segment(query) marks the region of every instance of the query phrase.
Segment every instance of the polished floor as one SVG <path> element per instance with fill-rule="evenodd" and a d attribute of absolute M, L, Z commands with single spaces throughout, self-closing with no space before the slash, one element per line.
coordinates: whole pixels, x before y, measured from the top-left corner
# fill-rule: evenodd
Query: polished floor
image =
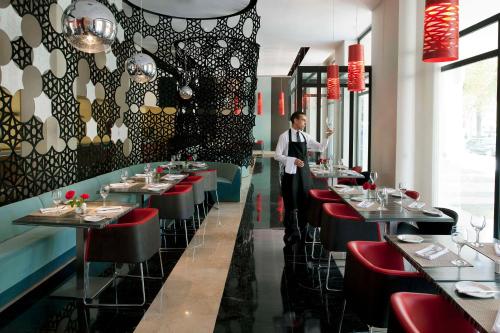
<path fill-rule="evenodd" d="M 252 181 L 241 223 L 235 248 L 214 332 L 338 332 L 343 304 L 343 292 L 326 292 L 324 285 L 326 277 L 326 268 L 318 268 L 318 260 L 311 260 L 311 245 L 304 247 L 299 245 L 287 246 L 283 243 L 283 208 L 280 195 L 278 179 L 278 165 L 272 159 L 265 158 L 256 160 Z M 346 309 L 341 332 L 366 332 L 368 328 L 356 316 Z M 337 260 L 338 266 L 332 267 L 329 286 L 342 289 L 342 260 Z M 326 266 L 326 260 L 320 260 L 319 265 Z M 321 249 L 317 245 L 316 254 Z"/>
<path fill-rule="evenodd" d="M 119 309 L 85 308 L 80 301 L 51 297 L 51 293 L 75 272 L 70 266 L 5 311 L 0 314 L 0 332 L 213 332 L 337 332 L 339 328 L 343 298 L 342 292 L 325 292 L 326 268 L 319 268 L 318 263 L 326 267 L 326 260 L 311 260 L 311 246 L 285 246 L 283 242 L 283 204 L 280 196 L 278 166 L 275 161 L 268 157 L 256 159 L 252 175 L 242 181 L 242 201 L 238 203 L 221 203 L 218 209 L 212 208 L 196 233 L 190 229 L 190 245 L 185 249 L 184 237 L 182 233 L 170 231 L 166 240 L 171 248 L 163 257 L 165 272 L 164 284 L 158 280 L 150 280 L 146 282 L 147 303 L 144 307 Z M 98 299 L 102 302 L 113 302 L 117 296 L 120 302 L 137 302 L 140 298 L 139 280 L 135 279 L 124 279 L 114 288 L 108 288 Z M 347 308 L 343 319 L 342 332 L 365 332 L 369 329 Z M 342 289 L 343 261 L 338 259 L 330 274 L 330 286 Z M 149 274 L 156 277 L 159 273 L 159 259 L 156 255 L 148 262 Z M 109 275 L 109 269 L 99 274 Z M 130 268 L 137 271 L 137 267 Z"/>

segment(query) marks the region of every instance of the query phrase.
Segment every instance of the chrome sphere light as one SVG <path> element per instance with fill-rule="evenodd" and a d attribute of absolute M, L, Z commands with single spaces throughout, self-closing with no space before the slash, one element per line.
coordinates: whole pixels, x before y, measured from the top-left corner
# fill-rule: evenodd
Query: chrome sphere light
<path fill-rule="evenodd" d="M 109 51 L 117 33 L 117 25 L 114 17 L 111 11 L 104 5 L 94 0 L 79 0 L 70 4 L 64 12 L 62 17 L 63 33 L 65 37 L 71 45 L 82 52 L 91 53 L 98 53 L 104 51 Z"/>
<path fill-rule="evenodd" d="M 148 55 L 143 53 L 137 53 L 132 56 L 125 61 L 125 67 L 132 80 L 138 83 L 146 83 L 155 80 L 157 70 L 155 61 Z"/>
<path fill-rule="evenodd" d="M 187 85 L 181 87 L 179 93 L 180 97 L 185 100 L 188 100 L 192 98 L 193 94 L 193 90 Z"/>

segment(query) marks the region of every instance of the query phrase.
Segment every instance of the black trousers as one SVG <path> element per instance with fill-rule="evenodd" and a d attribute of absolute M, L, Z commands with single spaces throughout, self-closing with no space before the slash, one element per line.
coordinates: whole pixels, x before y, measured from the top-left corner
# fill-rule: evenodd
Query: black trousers
<path fill-rule="evenodd" d="M 309 200 L 309 188 L 308 179 L 303 179 L 303 173 L 299 172 L 293 175 L 284 173 L 281 180 L 281 188 L 285 211 L 284 225 L 285 227 L 285 234 L 298 232 L 305 229 L 307 222 L 306 218 Z"/>

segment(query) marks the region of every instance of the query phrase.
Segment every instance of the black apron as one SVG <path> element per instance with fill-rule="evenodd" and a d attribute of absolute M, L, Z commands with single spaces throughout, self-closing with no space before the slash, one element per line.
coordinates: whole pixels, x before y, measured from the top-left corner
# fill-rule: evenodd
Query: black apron
<path fill-rule="evenodd" d="M 303 142 L 292 142 L 292 134 L 290 128 L 288 134 L 289 141 L 288 144 L 288 157 L 294 157 L 303 161 L 305 165 L 301 168 L 297 167 L 297 172 L 293 174 L 284 173 L 282 177 L 281 184 L 282 195 L 285 208 L 285 218 L 284 222 L 285 230 L 285 235 L 296 234 L 301 235 L 307 223 L 306 218 L 307 209 L 309 198 L 309 190 L 311 186 L 310 170 L 308 165 L 307 148 L 307 143 L 304 135 L 298 131 L 302 137 Z"/>

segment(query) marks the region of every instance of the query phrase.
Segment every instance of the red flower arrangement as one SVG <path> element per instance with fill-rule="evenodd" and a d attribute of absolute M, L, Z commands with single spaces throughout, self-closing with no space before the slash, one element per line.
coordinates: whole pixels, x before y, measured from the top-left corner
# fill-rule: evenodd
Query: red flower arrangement
<path fill-rule="evenodd" d="M 160 174 L 164 172 L 164 169 L 160 166 L 159 165 L 156 169 L 156 173 Z"/>
<path fill-rule="evenodd" d="M 193 159 L 193 157 L 191 156 L 187 156 L 187 161 L 192 161 Z"/>
<path fill-rule="evenodd" d="M 378 187 L 377 186 L 375 183 L 365 182 L 362 186 L 364 190 L 374 190 Z"/>
<path fill-rule="evenodd" d="M 80 207 L 86 202 L 84 201 L 90 198 L 89 194 L 85 193 L 82 194 L 78 197 L 74 196 L 76 195 L 76 191 L 72 190 L 68 190 L 65 195 L 65 197 L 68 201 L 66 202 L 72 207 L 77 206 L 75 207 Z"/>

